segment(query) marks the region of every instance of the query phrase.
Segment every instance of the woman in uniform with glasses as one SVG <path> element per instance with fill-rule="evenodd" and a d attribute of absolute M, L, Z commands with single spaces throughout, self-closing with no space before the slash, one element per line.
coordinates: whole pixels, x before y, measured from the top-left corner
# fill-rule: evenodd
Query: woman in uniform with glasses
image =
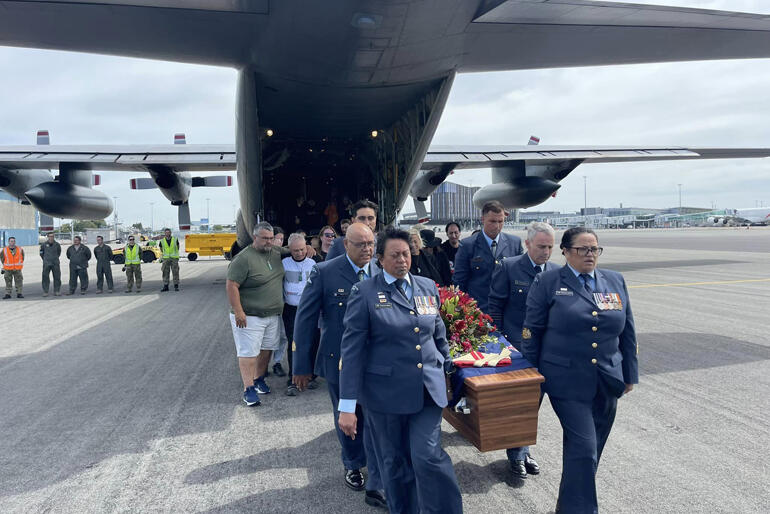
<path fill-rule="evenodd" d="M 535 279 L 528 295 L 526 316 L 522 332 L 522 353 L 546 377 L 541 391 L 546 392 L 563 429 L 563 466 L 556 513 L 598 513 L 595 476 L 600 458 L 614 421 L 618 398 L 631 391 L 638 380 L 637 348 L 634 323 L 625 281 L 620 273 L 597 268 L 597 261 L 602 252 L 595 232 L 582 226 L 565 231 L 560 246 L 567 262 L 564 267 L 539 274 Z"/>

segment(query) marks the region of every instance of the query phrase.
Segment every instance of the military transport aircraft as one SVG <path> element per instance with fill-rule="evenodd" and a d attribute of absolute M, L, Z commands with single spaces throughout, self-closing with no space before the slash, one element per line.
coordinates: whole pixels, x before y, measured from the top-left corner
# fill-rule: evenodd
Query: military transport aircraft
<path fill-rule="evenodd" d="M 318 197 L 315 201 L 322 206 L 333 191 L 338 197 L 371 198 L 380 204 L 382 221 L 392 221 L 410 193 L 423 199 L 456 168 L 492 168 L 493 183 L 479 190 L 474 200 L 478 203 L 495 198 L 510 208 L 535 206 L 557 191 L 560 181 L 581 163 L 676 159 L 766 157 L 770 149 L 563 146 L 429 147 L 456 73 L 672 61 L 770 57 L 770 16 L 754 14 L 585 0 L 345 0 L 326 2 L 295 0 L 0 0 L 0 45 L 79 51 L 233 67 L 238 69 L 235 147 L 201 145 L 0 147 L 0 168 L 17 170 L 59 168 L 58 183 L 78 185 L 81 172 L 123 170 L 168 174 L 236 169 L 239 188 L 238 245 L 249 244 L 252 225 L 262 217 L 282 223 L 282 206 L 288 205 L 300 186 Z M 68 200 L 72 205 L 85 203 L 76 191 Z"/>

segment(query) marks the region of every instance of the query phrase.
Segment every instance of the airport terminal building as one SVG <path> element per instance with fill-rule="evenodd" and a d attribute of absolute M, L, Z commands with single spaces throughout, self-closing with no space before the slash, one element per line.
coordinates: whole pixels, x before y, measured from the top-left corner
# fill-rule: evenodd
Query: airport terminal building
<path fill-rule="evenodd" d="M 9 237 L 15 237 L 17 245 L 22 246 L 37 245 L 39 240 L 38 223 L 38 215 L 34 207 L 27 205 L 23 205 L 10 195 L 0 191 L 0 247 L 6 246 Z"/>

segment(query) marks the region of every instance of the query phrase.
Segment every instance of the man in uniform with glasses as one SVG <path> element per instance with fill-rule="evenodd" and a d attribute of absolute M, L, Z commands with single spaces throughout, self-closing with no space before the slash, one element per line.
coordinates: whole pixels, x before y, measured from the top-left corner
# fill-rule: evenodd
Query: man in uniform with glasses
<path fill-rule="evenodd" d="M 340 346 L 344 330 L 343 321 L 351 288 L 357 283 L 370 278 L 381 271 L 374 262 L 375 238 L 369 224 L 355 223 L 348 228 L 344 241 L 345 254 L 316 264 L 303 291 L 296 314 L 292 346 L 294 382 L 301 391 L 306 387 L 313 373 L 326 378 L 331 401 L 337 435 L 341 446 L 341 457 L 345 469 L 344 484 L 357 492 L 366 489 L 365 502 L 371 506 L 386 507 L 386 501 L 381 491 L 383 487 L 371 437 L 363 426 L 364 414 L 358 406 L 358 437 L 351 439 L 340 430 L 338 423 Z M 312 363 L 313 336 L 320 316 L 321 322 L 321 339 L 314 371 Z M 366 466 L 370 475 L 367 482 L 361 470 Z M 372 208 L 365 208 L 373 213 Z"/>

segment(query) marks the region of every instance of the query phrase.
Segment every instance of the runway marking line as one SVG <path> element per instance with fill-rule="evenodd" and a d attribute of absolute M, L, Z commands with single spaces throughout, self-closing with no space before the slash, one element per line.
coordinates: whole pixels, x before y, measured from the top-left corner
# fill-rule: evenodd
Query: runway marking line
<path fill-rule="evenodd" d="M 684 287 L 689 286 L 710 285 L 732 284 L 747 283 L 770 282 L 770 278 L 765 278 L 763 279 L 748 279 L 742 280 L 720 281 L 701 282 L 681 283 L 655 284 L 636 285 L 628 286 L 629 289 L 638 288 L 674 287 Z"/>

